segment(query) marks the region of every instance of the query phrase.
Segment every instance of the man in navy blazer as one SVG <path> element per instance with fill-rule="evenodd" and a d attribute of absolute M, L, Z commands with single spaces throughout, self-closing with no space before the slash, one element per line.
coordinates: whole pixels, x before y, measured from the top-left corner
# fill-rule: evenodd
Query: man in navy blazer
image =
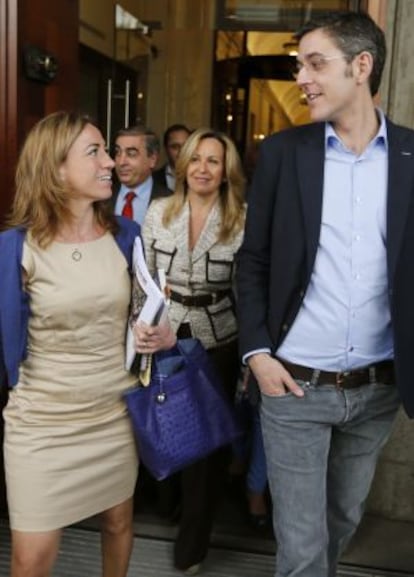
<path fill-rule="evenodd" d="M 380 83 L 386 52 L 384 35 L 370 17 L 362 13 L 347 12 L 322 16 L 308 23 L 298 33 L 297 82 L 306 96 L 313 123 L 270 136 L 262 143 L 249 197 L 245 237 L 238 259 L 238 306 L 241 353 L 256 379 L 260 392 L 260 411 L 271 492 L 274 505 L 274 526 L 277 543 L 276 577 L 335 577 L 339 558 L 360 521 L 380 450 L 388 439 L 401 398 L 408 416 L 414 416 L 413 357 L 414 349 L 414 131 L 392 124 L 372 101 Z"/>
<path fill-rule="evenodd" d="M 176 161 L 182 147 L 186 141 L 190 134 L 190 130 L 183 124 L 173 124 L 168 127 L 165 132 L 163 138 L 163 144 L 167 158 L 167 162 L 161 167 L 153 172 L 153 177 L 154 181 L 164 187 L 165 187 L 174 192 L 176 179 L 175 171 Z"/>
<path fill-rule="evenodd" d="M 171 191 L 153 178 L 153 171 L 158 161 L 160 150 L 160 145 L 158 137 L 153 131 L 142 125 L 137 125 L 119 130 L 116 135 L 114 148 L 115 174 L 117 181 L 113 188 L 112 203 L 114 207 L 115 214 L 125 216 L 134 220 L 142 226 L 148 206 L 154 199 L 170 195 Z"/>

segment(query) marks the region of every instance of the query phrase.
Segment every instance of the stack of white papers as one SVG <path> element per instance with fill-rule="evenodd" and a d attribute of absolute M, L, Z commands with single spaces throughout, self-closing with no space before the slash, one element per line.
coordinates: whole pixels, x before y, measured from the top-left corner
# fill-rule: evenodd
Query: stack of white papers
<path fill-rule="evenodd" d="M 137 237 L 134 242 L 133 257 L 133 270 L 137 280 L 145 296 L 145 300 L 136 322 L 142 321 L 149 325 L 157 324 L 167 309 L 165 292 L 163 290 L 165 287 L 165 273 L 162 269 L 158 271 L 158 278 L 159 284 L 154 280 L 148 270 L 145 260 L 141 238 Z M 128 325 L 126 345 L 126 369 L 130 371 L 136 355 L 134 338 L 132 328 Z"/>

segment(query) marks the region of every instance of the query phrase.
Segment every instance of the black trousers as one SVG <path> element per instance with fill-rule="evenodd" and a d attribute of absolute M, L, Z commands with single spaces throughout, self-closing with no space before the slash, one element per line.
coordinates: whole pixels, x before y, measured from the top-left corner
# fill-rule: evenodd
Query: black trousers
<path fill-rule="evenodd" d="M 181 492 L 181 512 L 178 531 L 174 549 L 174 560 L 176 568 L 183 570 L 202 561 L 207 555 L 215 514 L 216 506 L 221 496 L 225 484 L 228 465 L 231 457 L 231 447 L 224 447 L 200 461 L 186 468 L 178 474 Z M 225 390 L 231 400 L 234 398 L 239 370 L 237 340 L 227 344 L 208 351 L 221 376 Z"/>

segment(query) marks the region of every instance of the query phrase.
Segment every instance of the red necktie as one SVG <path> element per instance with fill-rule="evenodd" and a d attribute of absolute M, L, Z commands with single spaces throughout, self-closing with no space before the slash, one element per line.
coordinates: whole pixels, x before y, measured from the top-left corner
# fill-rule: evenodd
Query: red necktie
<path fill-rule="evenodd" d="M 125 203 L 122 212 L 122 216 L 126 217 L 130 219 L 133 219 L 133 201 L 136 196 L 135 192 L 131 191 L 125 195 Z"/>

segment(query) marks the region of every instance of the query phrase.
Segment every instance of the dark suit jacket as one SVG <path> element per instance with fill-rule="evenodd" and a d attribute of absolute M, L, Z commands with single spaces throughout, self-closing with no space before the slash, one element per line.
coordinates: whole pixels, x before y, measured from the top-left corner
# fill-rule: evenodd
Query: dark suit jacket
<path fill-rule="evenodd" d="M 168 186 L 166 178 L 166 169 L 167 165 L 165 163 L 163 166 L 153 172 L 153 176 L 154 182 L 155 182 L 159 185 L 165 188 L 168 188 Z"/>
<path fill-rule="evenodd" d="M 150 199 L 150 204 L 154 199 L 170 195 L 172 194 L 172 191 L 167 188 L 168 187 L 160 185 L 153 177 L 153 184 Z M 115 180 L 113 187 L 113 193 L 111 199 L 112 204 L 115 209 L 116 202 L 120 189 L 121 185 L 120 185 L 119 181 Z"/>
<path fill-rule="evenodd" d="M 245 238 L 238 257 L 238 311 L 241 355 L 260 348 L 269 348 L 273 351 L 280 345 L 298 313 L 312 273 L 320 235 L 324 166 L 324 123 L 315 123 L 272 135 L 262 143 L 250 194 Z M 397 382 L 405 408 L 409 416 L 414 417 L 414 169 L 414 131 L 394 124 L 387 120 L 389 151 L 387 213 L 387 236 L 386 241 L 389 295 L 394 338 L 395 361 Z"/>

